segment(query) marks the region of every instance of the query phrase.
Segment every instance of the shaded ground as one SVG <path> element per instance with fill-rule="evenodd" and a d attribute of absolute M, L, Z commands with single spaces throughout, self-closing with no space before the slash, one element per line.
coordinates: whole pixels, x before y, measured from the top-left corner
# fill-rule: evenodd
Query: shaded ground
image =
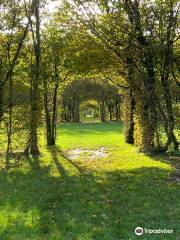
<path fill-rule="evenodd" d="M 162 156 L 152 157 L 137 153 L 137 149 L 124 143 L 120 125 L 116 123 L 113 124 L 100 124 L 62 125 L 59 130 L 59 145 L 55 148 L 49 148 L 43 147 L 44 144 L 42 140 L 42 144 L 43 155 L 38 159 L 26 159 L 26 161 L 21 167 L 17 168 L 11 169 L 6 176 L 2 169 L 0 176 L 0 240 L 22 240 L 26 239 L 31 240 L 87 240 L 91 239 L 102 240 L 120 240 L 139 239 L 134 233 L 134 229 L 138 226 L 155 229 L 173 229 L 174 233 L 170 235 L 147 235 L 141 236 L 141 239 L 164 239 L 179 240 L 180 232 L 180 186 L 176 183 L 169 182 L 169 175 L 174 171 L 171 165 Z M 99 149 L 99 145 L 108 147 L 108 156 L 101 159 L 102 160 L 84 161 L 82 156 L 75 161 L 70 159 L 63 153 L 78 146 L 80 148 L 92 147 L 92 149 Z"/>

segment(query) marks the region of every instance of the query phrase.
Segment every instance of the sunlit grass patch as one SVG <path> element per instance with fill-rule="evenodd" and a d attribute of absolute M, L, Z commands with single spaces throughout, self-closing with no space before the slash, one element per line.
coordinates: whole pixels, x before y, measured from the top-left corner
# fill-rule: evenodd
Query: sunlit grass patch
<path fill-rule="evenodd" d="M 148 156 L 142 153 L 138 153 L 137 148 L 124 143 L 123 132 L 121 123 L 87 123 L 85 124 L 63 124 L 58 127 L 58 141 L 56 147 L 46 147 L 44 136 L 41 137 L 41 155 L 37 158 L 27 158 L 21 166 L 15 168 L 11 168 L 7 174 L 1 170 L 0 181 L 0 240 L 22 240 L 26 239 L 31 240 L 64 240 L 77 239 L 88 240 L 92 239 L 101 240 L 119 240 L 136 239 L 134 232 L 135 227 L 140 226 L 153 229 L 160 228 L 174 229 L 174 234 L 166 236 L 160 234 L 157 239 L 178 240 L 180 233 L 180 227 L 179 223 L 180 209 L 179 199 L 180 195 L 180 188 L 178 184 L 173 184 L 169 182 L 169 174 L 174 171 L 170 163 L 164 161 L 164 156 Z M 86 154 L 82 154 L 76 159 L 69 159 L 67 151 L 77 148 L 97 150 L 105 146 L 108 155 L 103 158 L 87 158 Z M 158 236 L 146 236 L 140 238 L 145 240 L 150 239 L 156 240 Z"/>

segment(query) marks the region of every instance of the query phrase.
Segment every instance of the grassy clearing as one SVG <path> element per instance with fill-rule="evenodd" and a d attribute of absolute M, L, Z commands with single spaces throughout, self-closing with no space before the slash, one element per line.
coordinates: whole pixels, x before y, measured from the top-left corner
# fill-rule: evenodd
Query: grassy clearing
<path fill-rule="evenodd" d="M 46 148 L 43 138 L 41 144 L 42 156 L 38 159 L 25 159 L 23 165 L 17 168 L 12 168 L 6 176 L 2 169 L 0 176 L 0 240 L 88 240 L 92 239 L 101 240 L 122 240 L 147 239 L 179 240 L 180 232 L 180 188 L 178 184 L 169 183 L 168 176 L 173 170 L 172 166 L 161 157 L 155 158 L 147 156 L 138 153 L 136 148 L 124 143 L 122 131 L 122 126 L 118 123 L 88 123 L 84 124 L 63 124 L 58 129 L 58 142 L 57 147 Z M 109 156 L 101 159 L 87 160 L 85 156 L 81 156 L 78 160 L 71 161 L 66 155 L 67 149 L 80 148 L 90 148 L 95 149 L 103 146 L 108 146 Z M 173 229 L 175 233 L 168 235 L 144 235 L 140 237 L 135 236 L 134 229 L 138 226 L 155 229 Z"/>

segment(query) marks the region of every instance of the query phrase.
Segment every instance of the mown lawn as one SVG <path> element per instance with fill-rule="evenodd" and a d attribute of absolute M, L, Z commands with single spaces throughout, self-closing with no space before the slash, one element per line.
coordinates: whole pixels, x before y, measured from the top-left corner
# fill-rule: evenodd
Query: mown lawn
<path fill-rule="evenodd" d="M 137 152 L 136 148 L 129 145 L 125 144 L 122 131 L 122 126 L 118 123 L 85 123 L 83 124 L 62 124 L 57 130 L 58 142 L 57 147 L 46 148 L 43 139 L 40 144 L 42 153 L 41 157 L 33 159 L 22 159 L 22 164 L 18 167 L 11 168 L 7 175 L 2 168 L 0 176 L 0 240 L 110 240 L 161 239 L 180 240 L 180 186 L 176 183 L 169 183 L 169 175 L 174 170 L 168 161 L 166 163 L 162 156 L 154 157 L 146 156 Z M 106 146 L 108 150 L 108 157 L 100 159 L 87 159 L 87 157 L 82 155 L 77 160 L 70 160 L 66 153 L 68 149 L 79 148 L 88 148 L 97 149 L 102 146 Z M 175 233 L 171 234 L 151 235 L 145 234 L 139 237 L 135 235 L 134 230 L 137 226 L 153 229 L 173 229 Z"/>

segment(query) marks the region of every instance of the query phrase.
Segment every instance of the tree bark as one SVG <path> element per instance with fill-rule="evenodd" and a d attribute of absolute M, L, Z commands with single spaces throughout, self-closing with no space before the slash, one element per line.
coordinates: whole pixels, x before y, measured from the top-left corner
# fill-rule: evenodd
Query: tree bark
<path fill-rule="evenodd" d="M 118 100 L 116 100 L 115 103 L 115 117 L 116 121 L 120 121 L 120 104 Z"/>
<path fill-rule="evenodd" d="M 114 105 L 112 100 L 108 100 L 107 102 L 106 100 L 106 104 L 109 112 L 109 120 L 112 121 L 113 121 L 113 111 Z"/>
<path fill-rule="evenodd" d="M 78 122 L 76 123 L 80 122 L 80 114 L 79 103 L 80 105 L 79 101 L 79 97 L 75 95 L 73 97 L 73 122 Z"/>
<path fill-rule="evenodd" d="M 9 120 L 7 128 L 7 132 L 8 138 L 7 143 L 6 160 L 6 169 L 10 168 L 9 167 L 9 159 L 12 152 L 12 145 L 11 147 L 12 141 L 12 121 L 13 105 L 13 82 L 12 75 L 9 79 Z"/>
<path fill-rule="evenodd" d="M 172 104 L 172 97 L 170 92 L 170 88 L 169 79 L 171 70 L 173 67 L 173 40 L 171 39 L 174 34 L 173 35 L 174 27 L 174 22 L 176 21 L 174 17 L 173 4 L 173 2 L 171 2 L 171 6 L 169 16 L 169 23 L 167 27 L 166 42 L 164 54 L 164 64 L 162 64 L 161 75 L 161 81 L 163 88 L 165 101 L 167 114 L 167 127 L 166 131 L 168 139 L 167 138 L 166 146 L 166 150 L 168 149 L 171 144 L 173 144 L 175 149 L 177 150 L 179 145 L 175 135 L 174 132 L 175 121 L 174 120 L 174 116 Z"/>
<path fill-rule="evenodd" d="M 172 98 L 170 93 L 169 84 L 169 72 L 168 70 L 164 70 L 167 72 L 161 76 L 161 80 L 164 92 L 164 96 L 166 105 L 167 115 L 167 124 L 168 122 L 167 136 L 168 138 L 166 144 L 166 151 L 171 144 L 171 142 L 174 146 L 174 149 L 178 150 L 178 145 L 179 145 L 174 133 L 174 115 L 172 105 Z"/>
<path fill-rule="evenodd" d="M 0 123 L 1 125 L 3 114 L 3 84 L 1 80 L 0 81 Z"/>
<path fill-rule="evenodd" d="M 53 94 L 52 109 L 52 113 L 50 110 L 48 95 L 48 89 L 46 87 L 46 83 L 43 85 L 45 86 L 44 103 L 45 112 L 46 124 L 46 134 L 47 146 L 50 146 L 55 145 L 56 137 L 56 131 L 57 113 L 57 96 L 59 84 L 57 82 L 54 88 Z M 66 119 L 66 114 L 65 117 Z"/>
<path fill-rule="evenodd" d="M 126 143 L 130 144 L 134 144 L 134 127 L 135 125 L 134 120 L 135 104 L 135 100 L 132 94 L 132 91 L 130 91 L 129 96 L 130 100 L 129 98 L 129 104 L 128 102 L 129 108 L 128 106 L 129 110 L 129 111 L 130 112 L 125 112 L 129 115 L 125 118 L 127 119 L 125 125 L 126 123 L 125 134 L 125 139 Z M 127 111 L 128 109 L 126 110 Z"/>
<path fill-rule="evenodd" d="M 54 90 L 53 101 L 53 109 L 52 116 L 51 131 L 51 145 L 55 145 L 56 134 L 56 130 L 57 116 L 57 98 L 58 86 L 59 88 L 58 82 L 55 86 Z"/>
<path fill-rule="evenodd" d="M 106 111 L 105 106 L 104 94 L 101 90 L 100 103 L 100 114 L 101 122 L 105 122 L 106 120 L 106 113 L 105 109 Z"/>
<path fill-rule="evenodd" d="M 35 61 L 35 66 L 34 73 L 31 80 L 31 101 L 30 130 L 30 138 L 28 142 L 28 144 L 25 151 L 26 153 L 30 152 L 33 155 L 39 155 L 38 140 L 37 130 L 38 126 L 38 120 L 39 90 L 40 68 L 41 47 L 40 38 L 40 27 L 39 8 L 39 0 L 37 0 L 36 2 L 35 0 L 34 13 L 36 21 L 36 28 L 34 32 L 32 24 L 32 22 L 30 18 L 30 22 L 32 33 L 33 43 L 34 47 Z"/>
<path fill-rule="evenodd" d="M 129 85 L 129 92 L 125 93 L 127 94 L 127 101 L 125 98 L 126 103 L 125 104 L 126 109 L 124 110 L 125 112 L 125 139 L 126 143 L 130 144 L 134 144 L 135 140 L 133 139 L 135 138 L 134 133 L 134 129 L 135 125 L 134 118 L 136 104 L 135 103 L 135 99 L 133 95 L 134 89 L 133 90 L 135 76 L 134 75 L 134 67 L 132 58 L 129 56 L 129 52 L 127 53 L 128 57 L 126 58 L 127 72 L 127 81 Z"/>
<path fill-rule="evenodd" d="M 3 114 L 3 89 L 7 81 L 9 81 L 9 79 L 13 77 L 14 69 L 17 63 L 17 61 L 19 57 L 21 50 L 23 46 L 24 41 L 26 38 L 28 32 L 29 24 L 29 20 L 20 39 L 16 50 L 12 59 L 12 62 L 10 62 L 8 69 L 5 75 L 5 77 L 0 76 L 1 79 L 0 80 L 0 123 L 1 125 Z M 2 69 L 3 67 L 2 60 L 0 60 L 0 75 L 2 74 Z M 7 50 L 10 51 L 10 49 Z M 33 3 L 32 4 L 33 6 Z"/>
<path fill-rule="evenodd" d="M 46 123 L 46 139 L 48 147 L 50 144 L 51 146 L 51 118 L 50 113 L 49 106 L 48 102 L 49 104 L 48 94 L 47 83 L 45 83 L 44 86 L 45 87 L 44 100 L 45 115 Z"/>
<path fill-rule="evenodd" d="M 145 91 L 144 100 L 145 98 L 145 105 L 142 101 L 142 106 L 144 122 L 141 127 L 144 128 L 142 132 L 147 136 L 142 136 L 142 140 L 146 142 L 142 142 L 141 150 L 145 152 L 149 152 L 154 150 L 154 138 L 157 126 L 157 119 L 155 95 L 155 72 L 153 54 L 151 45 L 149 41 L 143 34 L 140 12 L 139 7 L 139 1 L 124 0 L 125 5 L 125 9 L 129 18 L 130 22 L 135 30 L 134 36 L 136 37 L 138 43 L 142 50 L 142 58 L 141 63 L 145 70 L 142 79 Z"/>

